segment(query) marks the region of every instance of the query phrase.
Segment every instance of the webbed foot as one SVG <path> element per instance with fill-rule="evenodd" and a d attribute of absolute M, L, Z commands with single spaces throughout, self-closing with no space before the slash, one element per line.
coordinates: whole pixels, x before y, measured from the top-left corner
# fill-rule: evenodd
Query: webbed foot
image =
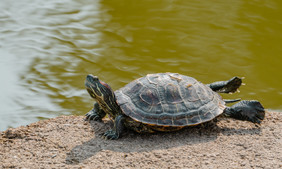
<path fill-rule="evenodd" d="M 260 124 L 262 120 L 263 120 L 265 116 L 265 112 L 264 108 L 261 104 L 261 103 L 255 100 L 250 100 L 252 101 L 243 100 L 245 101 L 240 101 L 240 102 L 230 107 L 225 109 L 224 113 L 228 116 L 241 120 L 245 120 L 250 121 L 254 123 L 258 123 Z"/>
<path fill-rule="evenodd" d="M 233 78 L 227 81 L 220 81 L 209 84 L 208 85 L 213 91 L 221 93 L 232 93 L 236 92 L 241 85 L 242 83 L 242 78 L 237 77 L 233 77 Z"/>

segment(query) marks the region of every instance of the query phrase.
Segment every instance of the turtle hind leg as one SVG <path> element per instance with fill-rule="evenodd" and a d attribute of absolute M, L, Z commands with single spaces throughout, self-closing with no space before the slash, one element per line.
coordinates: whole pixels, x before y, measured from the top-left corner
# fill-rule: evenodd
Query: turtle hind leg
<path fill-rule="evenodd" d="M 264 108 L 261 104 L 261 103 L 255 100 L 247 101 L 248 100 L 243 100 L 234 105 L 230 107 L 227 107 L 224 111 L 224 113 L 226 116 L 241 120 L 245 120 L 250 121 L 254 123 L 258 123 L 260 124 L 262 120 L 263 120 L 265 116 L 265 112 Z"/>
<path fill-rule="evenodd" d="M 208 85 L 213 91 L 221 93 L 232 93 L 236 92 L 239 87 L 241 86 L 242 82 L 242 78 L 237 77 L 233 77 L 233 78 L 227 81 L 220 81 L 209 84 Z"/>
<path fill-rule="evenodd" d="M 115 118 L 114 123 L 114 127 L 103 134 L 102 135 L 103 138 L 111 140 L 118 139 L 123 131 L 124 129 L 124 119 L 125 119 L 124 115 L 119 115 Z"/>

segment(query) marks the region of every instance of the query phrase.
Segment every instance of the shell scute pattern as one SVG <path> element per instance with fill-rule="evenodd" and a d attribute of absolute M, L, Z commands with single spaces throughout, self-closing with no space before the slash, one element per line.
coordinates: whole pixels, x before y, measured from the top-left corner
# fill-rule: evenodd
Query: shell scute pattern
<path fill-rule="evenodd" d="M 116 91 L 117 101 L 124 113 L 125 114 L 135 120 L 146 124 L 164 126 L 186 126 L 198 124 L 212 119 L 222 113 L 224 108 L 224 103 L 219 95 L 213 92 L 210 88 L 191 77 L 186 76 L 173 73 L 160 73 L 158 74 L 150 74 L 144 77 L 138 79 L 130 83 L 124 87 Z"/>

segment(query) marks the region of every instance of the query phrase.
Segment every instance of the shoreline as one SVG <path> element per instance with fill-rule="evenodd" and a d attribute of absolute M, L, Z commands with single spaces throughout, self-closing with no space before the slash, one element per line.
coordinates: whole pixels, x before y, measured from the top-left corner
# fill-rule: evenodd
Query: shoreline
<path fill-rule="evenodd" d="M 95 122 L 88 123 L 84 121 L 82 116 L 61 116 L 46 120 L 39 121 L 26 126 L 8 129 L 5 131 L 0 132 L 0 167 L 5 168 L 111 168 L 226 168 L 227 165 L 231 168 L 282 168 L 282 135 L 281 131 L 282 127 L 282 113 L 278 112 L 266 112 L 266 117 L 260 126 L 244 121 L 240 121 L 227 118 L 221 118 L 218 122 L 205 127 L 189 127 L 180 131 L 168 133 L 144 134 L 139 134 L 128 131 L 119 140 L 104 140 L 98 135 L 109 129 L 112 125 L 111 121 Z"/>

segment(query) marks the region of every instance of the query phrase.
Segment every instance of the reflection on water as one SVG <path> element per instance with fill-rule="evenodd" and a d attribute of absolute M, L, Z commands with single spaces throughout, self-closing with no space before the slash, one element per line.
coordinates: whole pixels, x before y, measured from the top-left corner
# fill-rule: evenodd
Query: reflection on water
<path fill-rule="evenodd" d="M 14 127 L 42 119 L 54 117 L 63 114 L 71 114 L 82 115 L 90 109 L 93 103 L 84 88 L 84 77 L 89 73 L 95 74 L 116 89 L 135 79 L 148 73 L 163 72 L 177 72 L 195 77 L 206 84 L 213 81 L 229 79 L 233 76 L 245 76 L 247 85 L 242 87 L 240 93 L 223 97 L 228 98 L 259 99 L 268 109 L 282 110 L 281 70 L 282 50 L 280 46 L 282 38 L 281 30 L 282 4 L 279 0 L 259 1 L 228 1 L 221 0 L 200 2 L 196 0 L 188 1 L 175 1 L 169 0 L 163 1 L 137 1 L 123 0 L 119 1 L 67 0 L 58 1 L 54 0 L 45 1 L 27 0 L 18 1 L 2 0 L 0 6 L 0 76 L 1 80 L 0 87 L 1 94 L 0 99 L 0 130 L 4 130 L 9 126 Z"/>

